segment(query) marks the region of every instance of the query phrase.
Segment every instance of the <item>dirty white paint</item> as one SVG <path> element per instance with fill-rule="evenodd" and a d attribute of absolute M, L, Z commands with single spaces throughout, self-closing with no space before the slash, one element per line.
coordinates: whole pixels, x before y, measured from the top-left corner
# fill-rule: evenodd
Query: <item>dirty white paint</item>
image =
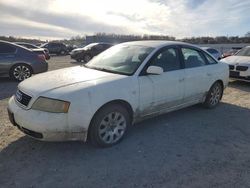
<path fill-rule="evenodd" d="M 86 68 L 81 66 L 53 71 L 35 76 L 22 82 L 18 87 L 22 91 L 33 97 L 26 109 L 22 107 L 12 97 L 9 102 L 9 110 L 14 113 L 16 123 L 23 127 L 44 134 L 43 140 L 86 140 L 88 129 L 92 118 L 98 109 L 107 103 L 114 100 L 121 100 L 127 102 L 131 107 L 134 113 L 134 121 L 146 118 L 148 116 L 155 115 L 178 109 L 198 103 L 203 102 L 205 95 L 215 81 L 221 80 L 226 87 L 228 83 L 228 67 L 226 64 L 219 62 L 215 64 L 195 68 L 183 69 L 163 73 L 159 75 L 148 75 L 140 76 L 140 72 L 148 62 L 151 57 L 161 48 L 170 45 L 180 45 L 184 43 L 168 42 L 142 42 L 137 42 L 141 45 L 153 46 L 155 49 L 144 61 L 137 70 L 134 75 L 128 76 L 110 73 Z M 70 107 L 68 113 L 52 113 L 33 110 L 31 104 L 40 96 L 62 100 L 70 102 Z"/>

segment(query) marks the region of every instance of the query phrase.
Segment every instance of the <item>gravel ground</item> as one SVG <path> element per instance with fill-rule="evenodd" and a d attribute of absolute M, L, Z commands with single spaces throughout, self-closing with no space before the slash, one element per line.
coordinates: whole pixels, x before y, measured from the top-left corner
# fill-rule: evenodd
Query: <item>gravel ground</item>
<path fill-rule="evenodd" d="M 108 187 L 122 187 L 126 188 L 133 187 L 207 187 L 250 187 L 250 83 L 238 82 L 231 82 L 225 92 L 222 102 L 216 109 L 210 110 L 204 109 L 198 105 L 157 117 L 140 123 L 133 127 L 125 139 L 119 144 L 111 148 L 101 149 L 95 148 L 90 145 L 79 142 L 67 142 L 53 143 L 37 141 L 26 136 L 11 125 L 7 117 L 6 107 L 9 97 L 15 92 L 17 84 L 6 78 L 0 78 L 0 85 L 0 187 Z M 78 65 L 68 57 L 53 57 L 49 62 L 50 70 Z"/>

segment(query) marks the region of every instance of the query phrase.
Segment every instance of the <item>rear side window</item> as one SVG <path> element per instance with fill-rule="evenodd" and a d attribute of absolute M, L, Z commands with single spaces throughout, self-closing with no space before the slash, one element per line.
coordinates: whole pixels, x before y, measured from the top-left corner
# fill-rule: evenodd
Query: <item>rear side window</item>
<path fill-rule="evenodd" d="M 205 53 L 204 54 L 207 60 L 208 64 L 217 64 L 217 62 L 211 57 Z"/>
<path fill-rule="evenodd" d="M 184 58 L 185 66 L 186 68 L 190 68 L 203 66 L 206 65 L 205 59 L 204 59 L 199 51 L 194 49 L 188 48 L 182 48 L 181 50 Z"/>
<path fill-rule="evenodd" d="M 11 53 L 15 53 L 16 49 L 16 48 L 8 44 L 2 43 L 0 43 L 0 54 L 4 54 L 8 53 L 6 54 Z"/>

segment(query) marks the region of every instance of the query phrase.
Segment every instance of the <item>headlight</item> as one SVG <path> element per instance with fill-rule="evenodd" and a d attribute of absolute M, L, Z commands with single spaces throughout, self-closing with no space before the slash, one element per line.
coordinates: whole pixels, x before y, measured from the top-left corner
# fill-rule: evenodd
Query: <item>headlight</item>
<path fill-rule="evenodd" d="M 34 103 L 32 106 L 32 109 L 43 111 L 55 113 L 67 113 L 70 105 L 70 102 L 54 99 L 43 97 L 39 97 Z"/>

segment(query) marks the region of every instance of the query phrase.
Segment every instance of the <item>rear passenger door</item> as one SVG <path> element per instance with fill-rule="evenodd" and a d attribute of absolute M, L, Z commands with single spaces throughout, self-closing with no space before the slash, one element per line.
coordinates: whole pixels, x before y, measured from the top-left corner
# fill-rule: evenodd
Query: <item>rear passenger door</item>
<path fill-rule="evenodd" d="M 210 82 L 209 80 L 211 75 L 209 75 L 207 66 L 206 65 L 207 63 L 205 58 L 202 52 L 198 49 L 193 48 L 183 46 L 185 47 L 181 47 L 181 51 L 184 64 L 185 68 L 185 80 L 184 99 L 184 103 L 191 103 L 201 101 L 205 95 L 206 91 L 210 88 Z"/>
<path fill-rule="evenodd" d="M 12 45 L 1 42 L 0 43 L 0 74 L 2 75 L 7 73 L 8 74 L 10 66 L 11 67 L 14 60 L 16 56 L 16 48 L 13 46 Z"/>

